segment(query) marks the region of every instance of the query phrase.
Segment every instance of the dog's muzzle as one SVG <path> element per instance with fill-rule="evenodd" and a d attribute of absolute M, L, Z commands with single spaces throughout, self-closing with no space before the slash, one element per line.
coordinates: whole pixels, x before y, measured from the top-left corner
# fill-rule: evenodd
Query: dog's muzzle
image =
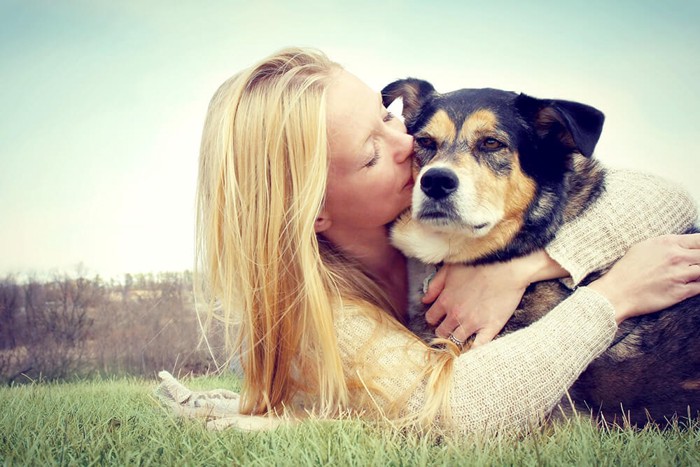
<path fill-rule="evenodd" d="M 437 200 L 445 198 L 455 191 L 456 191 L 459 185 L 459 181 L 456 174 L 451 170 L 444 168 L 431 168 L 421 176 L 420 185 L 422 191 L 430 198 Z"/>

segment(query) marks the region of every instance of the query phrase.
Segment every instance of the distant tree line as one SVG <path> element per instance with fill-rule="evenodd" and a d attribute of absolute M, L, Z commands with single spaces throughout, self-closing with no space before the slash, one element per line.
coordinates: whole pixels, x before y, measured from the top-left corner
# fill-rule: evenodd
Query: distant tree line
<path fill-rule="evenodd" d="M 194 308 L 191 272 L 125 275 L 123 281 L 104 281 L 98 276 L 92 278 L 58 275 L 46 280 L 31 279 L 19 281 L 12 275 L 0 280 L 0 382 L 8 384 L 40 380 L 57 380 L 94 375 L 129 375 L 151 376 L 163 368 L 177 374 L 192 373 L 200 374 L 214 369 L 210 351 L 199 346 L 201 334 Z M 209 336 L 210 344 L 217 342 L 216 336 Z"/>

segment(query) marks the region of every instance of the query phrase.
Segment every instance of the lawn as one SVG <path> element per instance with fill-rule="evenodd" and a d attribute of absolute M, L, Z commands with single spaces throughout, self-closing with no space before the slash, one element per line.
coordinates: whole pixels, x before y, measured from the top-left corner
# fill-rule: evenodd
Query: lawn
<path fill-rule="evenodd" d="M 472 439 L 444 440 L 438 443 L 429 438 L 397 432 L 388 427 L 355 420 L 308 422 L 267 432 L 250 433 L 231 430 L 223 432 L 207 432 L 201 422 L 172 418 L 151 394 L 156 381 L 123 378 L 110 380 L 90 380 L 78 382 L 24 385 L 0 389 L 0 465 L 347 465 L 667 465 L 700 465 L 700 423 L 695 422 L 689 427 L 661 431 L 649 428 L 639 431 L 617 429 L 601 430 L 579 420 L 547 428 L 518 440 L 498 439 L 483 441 Z M 225 387 L 236 389 L 237 383 L 234 379 L 221 377 L 187 380 L 189 386 L 202 389 Z"/>

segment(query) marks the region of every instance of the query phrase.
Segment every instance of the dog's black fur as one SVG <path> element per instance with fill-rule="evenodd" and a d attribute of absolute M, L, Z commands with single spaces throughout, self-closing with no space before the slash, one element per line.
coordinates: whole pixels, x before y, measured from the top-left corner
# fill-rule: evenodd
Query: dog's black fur
<path fill-rule="evenodd" d="M 403 97 L 403 113 L 408 132 L 415 136 L 416 168 L 420 173 L 414 190 L 422 190 L 424 202 L 417 213 L 414 198 L 413 217 L 409 212 L 394 225 L 394 234 L 420 225 L 424 229 L 450 230 L 452 245 L 459 234 L 452 227 L 461 223 L 450 193 L 462 180 L 448 173 L 447 188 L 420 181 L 438 160 L 440 169 L 432 169 L 438 179 L 455 167 L 471 164 L 484 174 L 477 176 L 495 182 L 511 177 L 513 183 L 534 183 L 534 187 L 513 203 L 513 209 L 520 209 L 520 217 L 510 223 L 518 229 L 483 245 L 464 235 L 464 243 L 441 258 L 432 258 L 429 262 L 454 262 L 476 264 L 502 261 L 527 254 L 547 245 L 564 222 L 574 218 L 590 206 L 604 189 L 604 169 L 591 156 L 602 131 L 604 115 L 590 106 L 563 100 L 545 100 L 494 89 L 465 89 L 445 94 L 438 94 L 430 83 L 413 78 L 390 83 L 382 92 L 385 106 Z M 697 416 L 700 405 L 700 297 L 695 297 L 663 311 L 624 321 L 608 350 L 591 364 L 569 391 L 578 410 L 585 406 L 609 422 L 643 425 L 650 421 L 665 424 L 674 417 Z M 501 333 L 511 332 L 534 322 L 572 293 L 558 281 L 545 281 L 528 288 L 517 311 Z M 470 141 L 467 119 L 485 110 L 480 126 L 497 132 L 507 142 L 500 147 L 491 140 L 477 141 L 479 130 Z M 405 253 L 420 258 L 422 246 L 417 240 Z M 456 128 L 455 137 L 444 139 L 440 130 L 446 126 Z M 584 285 L 599 276 L 601 272 L 584 280 Z"/>

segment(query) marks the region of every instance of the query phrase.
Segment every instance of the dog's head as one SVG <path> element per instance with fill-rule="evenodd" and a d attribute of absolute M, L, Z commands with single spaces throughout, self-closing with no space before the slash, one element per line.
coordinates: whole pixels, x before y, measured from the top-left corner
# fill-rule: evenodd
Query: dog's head
<path fill-rule="evenodd" d="M 563 100 L 544 100 L 496 89 L 464 89 L 444 94 L 437 93 L 430 83 L 415 79 L 405 79 L 390 84 L 381 92 L 386 106 L 398 98 L 403 98 L 403 114 L 408 131 L 415 138 L 415 168 L 417 173 L 412 206 L 412 218 L 433 233 L 479 239 L 487 251 L 472 247 L 474 258 L 502 249 L 526 228 L 552 222 L 561 211 L 559 204 L 565 188 L 566 175 L 574 164 L 575 157 L 590 158 L 601 134 L 604 118 L 601 112 L 587 105 Z"/>

